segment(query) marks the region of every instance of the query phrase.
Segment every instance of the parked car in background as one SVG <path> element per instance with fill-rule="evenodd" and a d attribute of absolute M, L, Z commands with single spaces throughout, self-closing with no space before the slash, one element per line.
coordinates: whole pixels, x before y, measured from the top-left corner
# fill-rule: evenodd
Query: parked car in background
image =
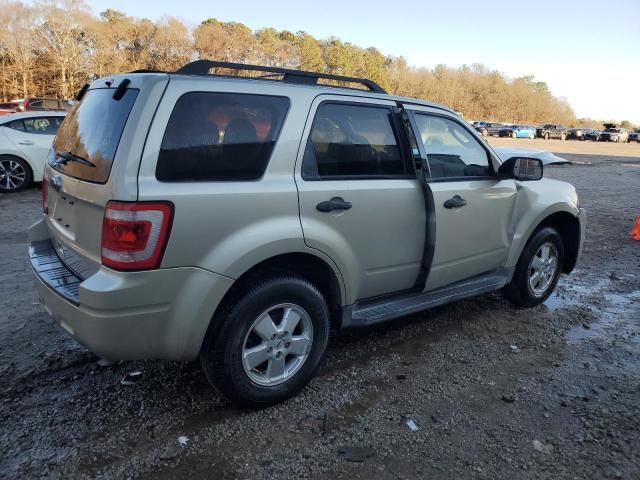
<path fill-rule="evenodd" d="M 31 97 L 23 100 L 17 105 L 16 111 L 24 112 L 25 111 L 67 111 L 70 107 L 70 103 L 66 100 L 54 98 L 39 98 Z"/>
<path fill-rule="evenodd" d="M 640 129 L 636 129 L 634 132 L 630 132 L 628 136 L 627 142 L 629 143 L 634 142 L 640 143 Z"/>
<path fill-rule="evenodd" d="M 627 142 L 629 134 L 627 130 L 623 128 L 613 127 L 607 127 L 600 135 L 599 141 L 612 142 L 618 143 Z"/>
<path fill-rule="evenodd" d="M 483 136 L 490 136 L 499 135 L 500 130 L 504 129 L 506 125 L 502 123 L 486 122 L 482 122 L 473 127 Z"/>
<path fill-rule="evenodd" d="M 555 124 L 545 124 L 544 126 L 537 129 L 536 134 L 537 137 L 547 139 L 554 138 L 558 139 L 565 140 L 567 136 L 567 128 L 561 125 Z"/>
<path fill-rule="evenodd" d="M 533 139 L 535 138 L 536 130 L 533 126 L 519 125 L 513 125 L 504 128 L 499 131 L 499 137 L 525 138 Z"/>
<path fill-rule="evenodd" d="M 598 137 L 600 132 L 594 129 L 590 128 L 572 128 L 567 131 L 567 139 L 574 139 L 583 141 L 587 139 L 587 135 L 597 132 Z"/>
<path fill-rule="evenodd" d="M 460 116 L 437 104 L 390 95 L 371 80 L 248 65 L 239 68 L 284 75 L 281 81 L 211 75 L 211 67 L 238 68 L 235 64 L 198 60 L 170 73 L 127 73 L 96 80 L 84 88 L 58 133 L 44 174 L 42 216 L 29 230 L 29 253 L 40 298 L 57 323 L 78 341 L 107 360 L 156 359 L 189 360 L 199 358 L 207 379 L 228 397 L 244 405 L 259 407 L 285 400 L 303 388 L 318 369 L 333 329 L 372 325 L 474 295 L 500 290 L 518 307 L 540 306 L 552 293 L 561 274 L 573 271 L 583 244 L 586 218 L 574 186 L 544 177 L 542 160 L 523 156 L 500 158 Z M 316 84 L 319 78 L 361 84 L 361 90 Z"/>
<path fill-rule="evenodd" d="M 596 129 L 590 129 L 592 130 L 586 133 L 585 134 L 585 140 L 598 141 L 599 141 L 600 137 L 601 131 Z"/>
<path fill-rule="evenodd" d="M 18 107 L 22 101 L 20 100 L 16 100 L 8 102 L 0 103 L 0 116 L 5 115 L 16 112 Z"/>
<path fill-rule="evenodd" d="M 52 143 L 66 113 L 53 111 L 44 113 L 30 112 L 14 113 L 0 117 L 0 193 L 11 193 L 21 191 L 35 180 L 39 181 L 43 175 L 43 171 Z"/>

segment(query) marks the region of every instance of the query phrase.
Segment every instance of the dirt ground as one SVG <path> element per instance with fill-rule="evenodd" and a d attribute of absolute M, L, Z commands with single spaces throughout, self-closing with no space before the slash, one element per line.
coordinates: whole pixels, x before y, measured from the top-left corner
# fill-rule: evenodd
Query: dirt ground
<path fill-rule="evenodd" d="M 337 332 L 333 337 L 327 357 L 318 375 L 302 393 L 286 403 L 259 411 L 240 411 L 211 390 L 196 363 L 182 364 L 163 361 L 121 363 L 106 367 L 98 366 L 96 358 L 49 321 L 38 302 L 26 256 L 27 226 L 39 216 L 40 192 L 35 189 L 0 199 L 0 478 L 124 478 L 259 479 L 266 478 L 399 479 L 438 478 L 573 479 L 640 478 L 640 244 L 628 237 L 633 222 L 640 213 L 640 145 L 608 145 L 540 140 L 531 142 L 582 162 L 576 165 L 545 168 L 545 176 L 576 184 L 589 220 L 586 249 L 575 273 L 562 278 L 556 292 L 545 305 L 529 310 L 515 310 L 496 293 L 456 303 L 373 328 Z M 133 385 L 121 385 L 121 378 L 132 371 L 142 371 L 141 379 Z M 490 139 L 491 144 L 511 142 L 526 149 L 527 141 Z"/>

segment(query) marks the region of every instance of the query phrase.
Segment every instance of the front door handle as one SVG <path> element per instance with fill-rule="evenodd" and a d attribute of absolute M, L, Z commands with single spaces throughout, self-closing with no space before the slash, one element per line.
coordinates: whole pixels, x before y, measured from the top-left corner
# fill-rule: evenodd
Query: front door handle
<path fill-rule="evenodd" d="M 458 195 L 455 195 L 455 196 L 448 200 L 444 202 L 444 207 L 450 209 L 455 208 L 459 208 L 464 206 L 467 204 L 466 200 L 465 200 Z"/>
<path fill-rule="evenodd" d="M 24 141 L 17 142 L 21 145 L 33 145 L 33 142 L 28 140 L 24 140 Z"/>
<path fill-rule="evenodd" d="M 329 212 L 337 210 L 347 210 L 353 207 L 350 202 L 344 200 L 340 197 L 333 197 L 331 200 L 322 202 L 316 205 L 316 209 L 321 212 Z"/>

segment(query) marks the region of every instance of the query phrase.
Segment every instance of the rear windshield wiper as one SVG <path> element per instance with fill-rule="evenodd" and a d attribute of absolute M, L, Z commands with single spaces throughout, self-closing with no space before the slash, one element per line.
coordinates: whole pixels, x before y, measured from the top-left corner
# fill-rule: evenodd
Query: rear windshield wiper
<path fill-rule="evenodd" d="M 70 152 L 56 152 L 56 155 L 62 160 L 58 160 L 54 163 L 59 164 L 65 164 L 69 161 L 77 162 L 90 167 L 96 167 L 96 165 L 90 161 L 82 157 L 76 155 Z"/>

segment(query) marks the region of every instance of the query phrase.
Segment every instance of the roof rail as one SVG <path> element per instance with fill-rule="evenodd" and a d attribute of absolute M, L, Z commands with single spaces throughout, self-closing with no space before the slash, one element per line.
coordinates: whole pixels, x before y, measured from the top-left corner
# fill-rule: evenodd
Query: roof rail
<path fill-rule="evenodd" d="M 185 65 L 174 72 L 175 74 L 194 75 L 210 75 L 211 68 L 225 68 L 235 70 L 246 70 L 264 72 L 282 75 L 282 81 L 290 83 L 309 85 L 317 85 L 318 79 L 323 79 L 361 84 L 371 91 L 379 93 L 387 93 L 385 90 L 372 80 L 336 75 L 275 67 L 270 67 L 247 64 L 232 63 L 207 60 L 196 60 Z"/>

